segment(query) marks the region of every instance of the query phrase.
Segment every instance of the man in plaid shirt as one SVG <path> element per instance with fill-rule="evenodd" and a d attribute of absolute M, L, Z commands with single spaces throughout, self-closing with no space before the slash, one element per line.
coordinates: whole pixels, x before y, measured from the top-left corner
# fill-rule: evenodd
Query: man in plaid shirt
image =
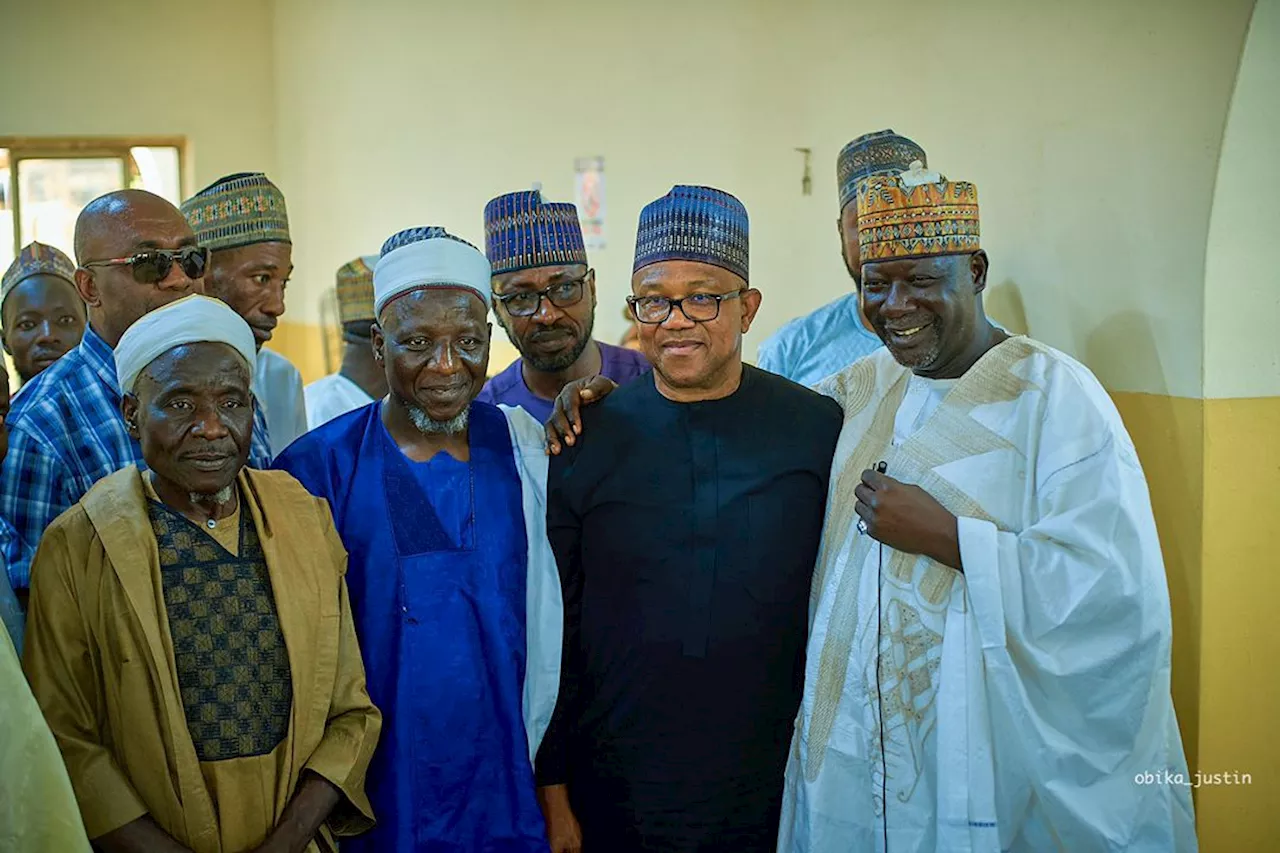
<path fill-rule="evenodd" d="M 203 293 L 202 280 L 208 259 L 182 214 L 166 200 L 141 190 L 120 190 L 94 200 L 80 213 L 75 230 L 76 286 L 88 306 L 89 322 L 80 344 L 22 388 L 8 416 L 9 451 L 0 474 L 0 513 L 15 533 L 2 542 L 13 587 L 24 590 L 29 584 L 30 561 L 47 524 L 80 499 L 97 480 L 134 462 L 145 468 L 139 444 L 129 436 L 120 410 L 121 396 L 115 371 L 113 348 L 127 328 L 147 312 L 193 293 Z M 260 406 L 255 408 L 250 466 L 264 468 L 270 463 L 266 427 Z"/>

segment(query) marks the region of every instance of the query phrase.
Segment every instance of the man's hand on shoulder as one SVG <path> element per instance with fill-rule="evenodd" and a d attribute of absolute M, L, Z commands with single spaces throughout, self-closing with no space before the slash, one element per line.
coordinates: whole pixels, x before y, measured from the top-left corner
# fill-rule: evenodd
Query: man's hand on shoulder
<path fill-rule="evenodd" d="M 574 381 L 567 384 L 556 398 L 553 411 L 544 428 L 546 436 L 546 450 L 549 455 L 559 455 L 563 445 L 573 446 L 582 432 L 581 407 L 601 401 L 617 388 L 617 384 L 607 377 L 598 374 L 591 377 Z"/>

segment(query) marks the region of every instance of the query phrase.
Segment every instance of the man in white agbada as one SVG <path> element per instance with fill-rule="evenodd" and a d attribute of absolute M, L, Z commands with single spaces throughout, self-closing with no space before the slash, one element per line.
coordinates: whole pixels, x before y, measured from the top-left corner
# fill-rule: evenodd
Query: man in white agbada
<path fill-rule="evenodd" d="M 275 462 L 329 503 L 349 558 L 348 582 L 372 699 L 384 713 L 383 733 L 366 785 L 379 823 L 370 834 L 343 842 L 344 853 L 402 850 L 500 850 L 506 853 L 547 853 L 545 824 L 536 799 L 532 762 L 554 709 L 559 682 L 563 617 L 559 576 L 546 534 L 547 463 L 541 426 L 523 410 L 476 401 L 486 379 L 489 348 L 490 266 L 482 252 L 438 227 L 401 231 L 385 243 L 374 272 L 374 351 L 390 389 L 385 399 L 330 420 L 297 441 Z"/>
<path fill-rule="evenodd" d="M 989 260 L 979 248 L 976 189 L 917 168 L 899 177 L 873 178 L 858 191 L 858 223 L 866 313 L 887 347 L 826 380 L 823 390 L 843 404 L 846 420 L 834 459 L 824 539 L 814 580 L 805 688 L 788 771 L 779 849 L 783 853 L 849 853 L 853 851 L 1123 851 L 1146 853 L 1195 850 L 1194 817 L 1187 787 L 1138 784 L 1134 777 L 1149 771 L 1188 771 L 1170 696 L 1170 611 L 1165 572 L 1143 471 L 1117 411 L 1089 369 L 1063 354 L 1025 337 L 1010 337 L 988 323 L 981 306 Z"/>

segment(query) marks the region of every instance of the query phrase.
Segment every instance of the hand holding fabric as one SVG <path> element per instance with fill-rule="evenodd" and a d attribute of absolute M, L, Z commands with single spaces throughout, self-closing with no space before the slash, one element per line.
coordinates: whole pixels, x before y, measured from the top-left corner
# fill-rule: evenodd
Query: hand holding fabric
<path fill-rule="evenodd" d="M 922 554 L 954 569 L 962 571 L 958 534 L 957 519 L 926 491 L 918 486 L 904 483 L 868 468 L 862 475 L 862 482 L 855 490 L 857 502 L 854 508 L 863 521 L 858 527 L 876 540 L 897 550 L 913 554 Z"/>
<path fill-rule="evenodd" d="M 561 451 L 561 442 L 570 446 L 574 445 L 577 435 L 581 435 L 581 407 L 601 401 L 617 388 L 617 383 L 607 377 L 598 374 L 591 377 L 572 381 L 565 386 L 555 400 L 553 413 L 545 425 L 545 429 L 548 455 L 558 455 Z"/>

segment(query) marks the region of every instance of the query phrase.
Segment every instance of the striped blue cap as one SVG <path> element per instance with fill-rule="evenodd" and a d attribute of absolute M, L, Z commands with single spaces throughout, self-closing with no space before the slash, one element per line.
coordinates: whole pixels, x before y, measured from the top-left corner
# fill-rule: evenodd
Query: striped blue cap
<path fill-rule="evenodd" d="M 725 269 L 748 281 L 748 216 L 745 206 L 732 194 L 710 187 L 677 185 L 666 195 L 648 204 L 640 213 L 633 273 L 649 265 L 668 260 L 688 260 L 708 263 Z"/>
<path fill-rule="evenodd" d="M 856 198 L 858 184 L 871 177 L 880 175 L 895 176 L 909 169 L 913 161 L 919 161 L 927 167 L 927 158 L 924 150 L 915 142 L 886 129 L 881 131 L 865 134 L 848 143 L 840 152 L 837 159 L 837 177 L 841 210 Z"/>
<path fill-rule="evenodd" d="M 575 205 L 567 203 L 544 202 L 538 190 L 511 193 L 494 198 L 486 205 L 484 213 L 486 254 L 494 275 L 543 266 L 588 264 L 582 232 Z"/>

